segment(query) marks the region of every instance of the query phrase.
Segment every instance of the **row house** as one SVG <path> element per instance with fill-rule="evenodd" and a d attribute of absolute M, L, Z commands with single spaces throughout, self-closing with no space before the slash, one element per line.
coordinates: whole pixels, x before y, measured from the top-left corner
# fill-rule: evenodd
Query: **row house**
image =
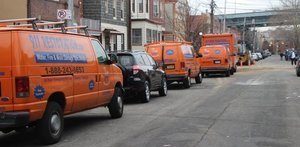
<path fill-rule="evenodd" d="M 84 19 L 89 19 L 96 20 L 100 21 L 101 34 L 99 38 L 101 42 L 104 46 L 106 50 L 110 52 L 123 51 L 128 50 L 127 39 L 128 41 L 128 19 L 130 19 L 128 12 L 128 0 L 84 0 L 83 3 L 83 15 Z"/>
<path fill-rule="evenodd" d="M 164 23 L 164 18 L 165 0 L 131 0 L 131 12 L 132 34 L 132 49 L 135 50 L 144 50 L 144 45 L 148 43 L 160 41 L 162 40 L 162 35 L 165 30 Z"/>

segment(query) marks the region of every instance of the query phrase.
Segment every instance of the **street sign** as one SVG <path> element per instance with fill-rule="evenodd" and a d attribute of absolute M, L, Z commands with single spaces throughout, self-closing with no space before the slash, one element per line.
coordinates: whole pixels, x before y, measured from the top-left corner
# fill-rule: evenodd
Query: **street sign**
<path fill-rule="evenodd" d="M 70 10 L 62 9 L 58 9 L 57 12 L 57 19 L 62 20 L 71 20 L 72 16 L 72 15 Z"/>

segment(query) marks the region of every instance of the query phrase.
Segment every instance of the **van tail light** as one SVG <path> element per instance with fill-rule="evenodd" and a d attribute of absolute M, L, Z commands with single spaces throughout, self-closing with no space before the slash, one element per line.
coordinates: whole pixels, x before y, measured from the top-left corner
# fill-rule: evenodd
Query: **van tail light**
<path fill-rule="evenodd" d="M 180 62 L 180 67 L 183 69 L 185 69 L 185 62 Z"/>
<path fill-rule="evenodd" d="M 139 65 L 133 65 L 133 73 L 134 75 L 138 73 L 140 69 L 141 69 Z"/>
<path fill-rule="evenodd" d="M 15 83 L 16 93 L 16 97 L 18 98 L 22 98 L 29 97 L 29 78 L 27 77 L 19 77 L 15 78 Z"/>

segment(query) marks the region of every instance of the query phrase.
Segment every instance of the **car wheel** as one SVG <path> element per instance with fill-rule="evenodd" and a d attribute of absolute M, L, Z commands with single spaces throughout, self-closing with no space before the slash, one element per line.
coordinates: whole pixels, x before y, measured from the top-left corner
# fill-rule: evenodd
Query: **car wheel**
<path fill-rule="evenodd" d="M 123 96 L 121 88 L 117 87 L 116 86 L 114 94 L 111 101 L 108 106 L 109 111 L 111 118 L 118 118 L 122 117 L 123 113 L 123 106 L 124 108 L 123 100 Z"/>
<path fill-rule="evenodd" d="M 196 84 L 198 84 L 202 83 L 203 78 L 201 73 L 200 72 L 196 78 L 195 77 Z"/>
<path fill-rule="evenodd" d="M 234 69 L 231 69 L 230 72 L 231 75 L 234 75 Z"/>
<path fill-rule="evenodd" d="M 143 90 L 144 88 L 144 90 L 141 94 L 141 99 L 143 103 L 148 103 L 150 100 L 150 89 L 148 81 L 145 81 L 144 86 Z"/>
<path fill-rule="evenodd" d="M 191 80 L 190 76 L 188 76 L 184 79 L 183 84 L 184 88 L 190 88 L 191 86 Z"/>
<path fill-rule="evenodd" d="M 162 96 L 166 96 L 167 94 L 168 89 L 167 86 L 166 78 L 162 78 L 162 83 L 161 87 L 159 91 L 159 95 Z"/>
<path fill-rule="evenodd" d="M 38 136 L 42 142 L 42 143 L 47 144 L 53 144 L 58 142 L 61 138 L 64 127 L 63 111 L 62 110 L 61 106 L 56 102 L 49 102 L 47 106 L 46 110 L 41 120 L 38 122 L 37 126 L 36 130 L 37 129 Z"/>

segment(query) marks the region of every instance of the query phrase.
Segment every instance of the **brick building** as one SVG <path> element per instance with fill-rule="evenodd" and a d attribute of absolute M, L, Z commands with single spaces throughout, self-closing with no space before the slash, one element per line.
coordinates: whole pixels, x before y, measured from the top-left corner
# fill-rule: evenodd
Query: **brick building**
<path fill-rule="evenodd" d="M 51 21 L 58 21 L 57 18 L 57 9 L 68 9 L 67 0 L 1 0 L 0 9 L 0 19 L 9 19 L 18 18 L 35 17 L 40 19 L 41 20 L 46 22 Z M 75 23 L 80 24 L 80 20 L 82 16 L 81 8 L 82 6 L 82 0 L 74 0 L 74 13 Z"/>
<path fill-rule="evenodd" d="M 128 36 L 127 32 L 128 21 L 130 15 L 128 15 L 128 0 L 84 0 L 83 3 L 83 17 L 85 18 L 97 20 L 101 21 L 101 29 L 102 35 L 101 33 L 100 39 L 106 50 L 111 51 L 121 51 L 128 50 L 127 44 Z"/>

